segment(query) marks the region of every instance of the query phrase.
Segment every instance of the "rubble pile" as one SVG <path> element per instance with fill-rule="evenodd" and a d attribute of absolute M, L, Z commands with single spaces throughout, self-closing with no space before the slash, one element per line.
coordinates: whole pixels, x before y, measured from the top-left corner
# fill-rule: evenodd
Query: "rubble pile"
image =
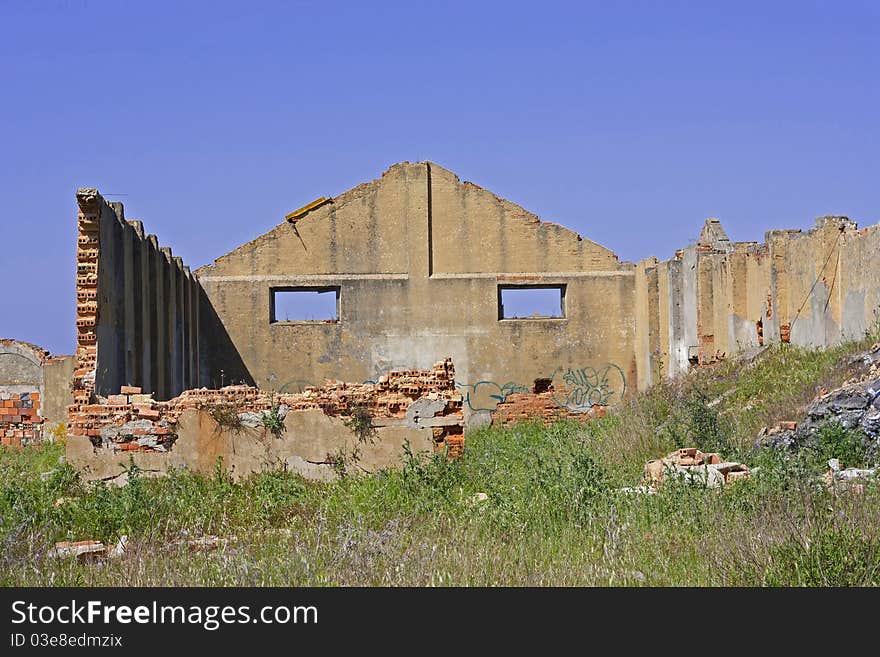
<path fill-rule="evenodd" d="M 40 441 L 42 437 L 43 419 L 40 413 L 40 394 L 36 392 L 10 393 L 0 392 L 0 444 L 7 446 L 21 446 Z"/>
<path fill-rule="evenodd" d="M 168 403 L 156 402 L 151 394 L 144 394 L 139 387 L 122 386 L 120 394 L 98 399 L 98 403 L 74 404 L 68 407 L 68 435 L 87 436 L 95 446 L 109 447 L 117 451 L 167 451 L 176 437 L 175 426 L 178 418 L 173 414 L 165 415 L 163 406 Z"/>
<path fill-rule="evenodd" d="M 137 387 L 123 386 L 119 394 L 96 398 L 97 403 L 75 404 L 68 407 L 69 417 L 68 432 L 72 435 L 87 436 L 95 446 L 110 448 L 116 451 L 167 451 L 176 439 L 179 417 L 187 410 L 209 410 L 224 406 L 230 406 L 246 426 L 257 427 L 262 424 L 262 414 L 276 407 L 282 420 L 289 411 L 320 410 L 330 416 L 350 416 L 355 408 L 362 408 L 373 418 L 404 418 L 408 407 L 415 401 L 422 398 L 445 402 L 438 415 L 461 415 L 462 396 L 455 388 L 453 362 L 448 358 L 437 363 L 429 370 L 392 371 L 374 383 L 356 384 L 330 381 L 323 387 L 307 387 L 300 393 L 277 393 L 243 385 L 227 386 L 217 390 L 204 388 L 184 391 L 180 396 L 167 401 L 157 401 Z M 463 448 L 462 428 L 459 424 L 434 428 L 434 441 L 437 448 L 448 447 L 451 454 L 460 453 Z"/>
<path fill-rule="evenodd" d="M 655 490 L 669 479 L 676 479 L 691 483 L 701 484 L 710 487 L 718 487 L 751 476 L 751 471 L 747 465 L 733 461 L 724 461 L 718 453 L 705 453 L 695 448 L 682 448 L 660 459 L 649 461 L 645 467 L 645 480 L 650 489 Z"/>
<path fill-rule="evenodd" d="M 808 406 L 803 419 L 798 422 L 782 422 L 759 436 L 755 447 L 764 446 L 795 451 L 815 440 L 821 428 L 829 423 L 836 423 L 847 429 L 857 429 L 864 433 L 869 449 L 876 456 L 880 456 L 880 342 L 866 352 L 852 359 L 850 365 L 858 368 L 860 372 L 842 387 L 821 395 Z"/>
<path fill-rule="evenodd" d="M 869 468 L 865 469 L 852 467 L 841 470 L 839 459 L 833 458 L 828 461 L 829 469 L 823 477 L 823 481 L 827 487 L 831 488 L 840 487 L 859 493 L 864 491 L 863 485 L 865 481 L 876 476 L 877 472 L 877 468 Z"/>

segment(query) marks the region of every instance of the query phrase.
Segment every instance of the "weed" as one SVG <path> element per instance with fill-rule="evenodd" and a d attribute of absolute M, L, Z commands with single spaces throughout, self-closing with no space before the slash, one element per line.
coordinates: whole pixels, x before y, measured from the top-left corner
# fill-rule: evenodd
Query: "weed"
<path fill-rule="evenodd" d="M 343 479 L 347 476 L 349 458 L 346 454 L 343 448 L 340 447 L 335 453 L 327 453 L 325 457 L 325 463 L 330 465 L 338 479 Z"/>
<path fill-rule="evenodd" d="M 372 424 L 372 414 L 368 408 L 364 406 L 352 406 L 350 409 L 350 415 L 344 422 L 345 426 L 349 428 L 355 435 L 360 443 L 373 442 L 377 434 L 377 430 Z"/>
<path fill-rule="evenodd" d="M 219 429 L 225 429 L 230 431 L 235 434 L 241 433 L 244 427 L 236 406 L 230 403 L 218 403 L 212 405 L 206 406 L 201 409 L 207 411 L 215 421 Z"/>
<path fill-rule="evenodd" d="M 764 576 L 764 584 L 771 586 L 875 586 L 880 585 L 880 542 L 875 538 L 869 538 L 853 528 L 832 529 L 810 535 L 806 541 L 791 537 L 778 545 L 771 546 L 769 552 L 770 564 Z"/>
<path fill-rule="evenodd" d="M 263 426 L 277 438 L 281 437 L 285 431 L 284 418 L 280 411 L 280 407 L 276 400 L 273 399 L 270 410 L 262 413 L 262 420 Z"/>
<path fill-rule="evenodd" d="M 50 442 L 56 443 L 62 445 L 66 444 L 67 428 L 66 423 L 58 423 L 49 430 Z"/>

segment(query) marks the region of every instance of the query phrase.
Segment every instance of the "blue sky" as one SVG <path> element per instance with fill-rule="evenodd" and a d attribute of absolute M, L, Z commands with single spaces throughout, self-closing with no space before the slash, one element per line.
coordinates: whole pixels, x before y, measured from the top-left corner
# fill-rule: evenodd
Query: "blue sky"
<path fill-rule="evenodd" d="M 271 228 L 288 212 L 322 195 L 334 195 L 378 175 L 395 161 L 430 159 L 550 220 L 565 224 L 632 261 L 654 254 L 664 259 L 697 236 L 704 217 L 718 215 L 734 240 L 760 240 L 767 228 L 807 228 L 821 214 L 847 214 L 864 226 L 880 220 L 880 47 L 880 2 L 598 2 L 372 2 L 127 3 L 86 0 L 0 1 L 0 192 L 4 201 L 0 229 L 0 336 L 27 340 L 64 354 L 74 350 L 75 188 L 89 185 L 126 204 L 126 217 L 140 219 L 194 269 Z"/>

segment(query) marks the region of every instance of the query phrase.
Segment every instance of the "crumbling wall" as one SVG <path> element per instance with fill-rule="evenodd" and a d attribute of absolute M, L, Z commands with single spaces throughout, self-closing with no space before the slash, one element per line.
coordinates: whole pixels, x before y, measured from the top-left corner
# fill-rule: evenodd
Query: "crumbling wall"
<path fill-rule="evenodd" d="M 762 243 L 730 241 L 718 219 L 707 219 L 699 239 L 665 262 L 652 257 L 637 264 L 621 263 L 611 251 L 498 197 L 431 162 L 392 165 L 381 177 L 333 198 L 323 198 L 287 216 L 288 221 L 191 274 L 137 222 L 125 222 L 121 203 L 108 203 L 94 190 L 79 190 L 78 343 L 72 414 L 107 403 L 104 399 L 125 384 L 142 388 L 165 401 L 201 384 L 217 390 L 235 382 L 282 394 L 298 393 L 330 378 L 371 383 L 388 370 L 423 368 L 449 354 L 456 361 L 464 415 L 522 414 L 505 404 L 512 395 L 553 388 L 555 406 L 578 417 L 616 403 L 634 391 L 687 370 L 778 341 L 821 347 L 876 327 L 880 293 L 880 226 L 860 230 L 845 217 L 824 217 L 809 232 L 770 230 Z M 324 321 L 283 321 L 273 315 L 273 293 L 293 289 L 333 290 L 338 292 L 338 317 Z M 503 318 L 499 300 L 506 287 L 557 289 L 564 311 L 557 317 Z"/>
<path fill-rule="evenodd" d="M 140 221 L 125 221 L 123 204 L 105 201 L 96 189 L 81 189 L 77 191 L 78 215 L 77 282 L 77 366 L 74 378 L 74 412 L 82 405 L 91 403 L 93 394 L 105 396 L 125 385 L 135 385 L 154 392 L 160 398 L 168 398 L 200 383 L 199 337 L 201 288 L 186 266 L 166 247 L 160 248 L 155 235 L 145 235 Z"/>
<path fill-rule="evenodd" d="M 43 365 L 50 356 L 49 352 L 33 344 L 10 339 L 0 339 L 0 392 L 9 394 L 18 393 L 42 392 L 43 380 Z"/>
<path fill-rule="evenodd" d="M 639 371 L 657 371 L 664 377 L 675 377 L 693 365 L 711 363 L 773 342 L 786 342 L 811 347 L 827 347 L 847 338 L 857 338 L 878 327 L 880 308 L 880 225 L 862 229 L 846 217 L 829 216 L 817 219 L 815 227 L 809 231 L 789 230 L 768 230 L 764 243 L 731 243 L 717 220 L 708 219 L 697 243 L 679 251 L 673 259 L 662 263 L 652 258 L 637 265 L 636 304 L 642 308 L 638 315 L 636 355 Z M 650 303 L 649 292 L 660 300 L 656 308 Z M 640 374 L 640 385 L 649 379 Z"/>
<path fill-rule="evenodd" d="M 327 479 L 341 467 L 372 471 L 399 464 L 407 441 L 414 452 L 429 450 L 460 456 L 464 447 L 462 397 L 456 390 L 453 364 L 448 358 L 423 371 L 394 371 L 369 384 L 332 382 L 297 393 L 275 393 L 248 386 L 229 386 L 216 390 L 195 388 L 167 401 L 157 401 L 137 388 L 123 387 L 118 394 L 108 396 L 106 403 L 85 405 L 72 416 L 68 439 L 67 458 L 88 479 L 118 479 L 131 459 L 144 470 L 161 474 L 173 467 L 185 467 L 202 472 L 212 472 L 219 459 L 237 477 L 271 468 L 288 468 L 310 478 Z M 263 417 L 270 413 L 281 419 L 283 426 L 266 426 Z M 361 418 L 360 428 L 351 420 L 356 414 Z"/>
<path fill-rule="evenodd" d="M 521 422 L 540 422 L 547 425 L 560 421 L 567 421 L 586 422 L 604 417 L 606 413 L 606 407 L 598 404 L 575 410 L 565 403 L 566 395 L 564 390 L 549 390 L 544 392 L 513 393 L 507 396 L 492 413 L 492 423 L 497 426 L 508 426 Z"/>
<path fill-rule="evenodd" d="M 73 356 L 53 356 L 46 350 L 31 344 L 9 339 L 0 339 L 0 434 L 3 444 L 19 446 L 36 443 L 50 436 L 50 431 L 60 423 L 66 421 L 66 409 L 70 399 L 73 364 Z"/>
<path fill-rule="evenodd" d="M 40 442 L 43 437 L 43 419 L 40 414 L 40 400 L 41 396 L 39 392 L 24 392 L 18 393 L 0 392 L 0 444 L 7 446 L 22 446 Z"/>

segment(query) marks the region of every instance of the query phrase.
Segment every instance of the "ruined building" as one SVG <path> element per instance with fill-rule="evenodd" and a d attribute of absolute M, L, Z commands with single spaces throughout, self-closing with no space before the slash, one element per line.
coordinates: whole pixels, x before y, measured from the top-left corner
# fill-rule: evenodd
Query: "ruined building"
<path fill-rule="evenodd" d="M 740 351 L 779 341 L 820 347 L 860 335 L 877 323 L 880 300 L 880 226 L 861 229 L 844 217 L 822 217 L 810 232 L 770 230 L 763 243 L 731 243 L 717 219 L 707 220 L 699 240 L 665 261 L 620 262 L 613 252 L 561 226 L 550 223 L 435 164 L 405 162 L 392 166 L 379 178 L 331 198 L 322 198 L 291 214 L 275 228 L 193 272 L 136 221 L 126 221 L 121 203 L 107 203 L 95 189 L 78 190 L 77 340 L 71 412 L 83 414 L 97 399 L 119 394 L 122 386 L 132 386 L 172 404 L 185 390 L 243 384 L 285 395 L 299 395 L 329 380 L 371 385 L 392 371 L 427 372 L 449 357 L 454 365 L 454 389 L 461 399 L 441 413 L 459 413 L 465 422 L 498 410 L 507 420 L 558 409 L 577 414 L 609 406 L 663 378 L 676 376 L 695 364 L 717 361 Z M 554 302 L 555 311 L 520 318 L 509 311 L 508 298 L 523 290 L 540 290 Z M 280 303 L 298 295 L 331 297 L 324 316 L 289 318 Z M 70 430 L 99 431 L 81 417 Z M 448 395 L 443 385 L 433 393 Z"/>
<path fill-rule="evenodd" d="M 10 339 L 0 339 L 0 445 L 18 446 L 51 438 L 53 430 L 67 421 L 67 406 L 70 402 L 72 376 L 74 361 L 73 356 L 56 356 L 35 345 Z"/>
<path fill-rule="evenodd" d="M 861 229 L 844 217 L 823 217 L 812 232 L 770 230 L 764 243 L 731 243 L 717 220 L 708 220 L 698 241 L 666 261 L 620 262 L 613 252 L 561 226 L 550 223 L 430 162 L 395 164 L 380 177 L 333 198 L 323 198 L 292 214 L 274 229 L 193 272 L 136 221 L 126 222 L 121 203 L 107 203 L 96 190 L 79 190 L 79 224 L 77 389 L 107 396 L 125 384 L 139 386 L 165 400 L 190 388 L 240 382 L 287 392 L 328 380 L 373 381 L 390 370 L 428 368 L 446 356 L 454 359 L 457 381 L 474 410 L 490 406 L 507 392 L 532 387 L 537 379 L 582 378 L 584 401 L 612 402 L 665 376 L 675 376 L 690 365 L 777 340 L 821 347 L 862 333 L 875 321 L 880 299 L 880 228 Z M 287 321 L 273 313 L 279 294 L 311 290 L 332 293 L 337 304 L 333 317 Z M 502 300 L 507 289 L 544 288 L 559 297 L 558 317 L 505 318 Z"/>

